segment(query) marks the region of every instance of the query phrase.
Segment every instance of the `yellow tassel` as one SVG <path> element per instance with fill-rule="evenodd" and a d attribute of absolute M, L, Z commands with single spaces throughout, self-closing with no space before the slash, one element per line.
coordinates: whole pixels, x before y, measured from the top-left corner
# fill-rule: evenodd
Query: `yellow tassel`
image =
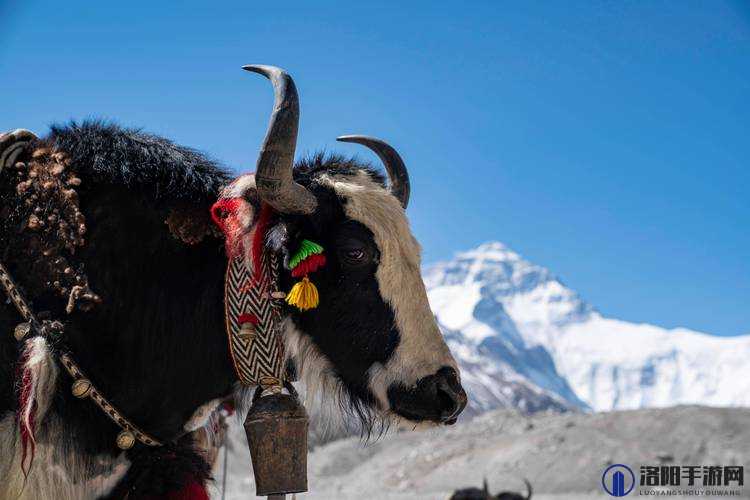
<path fill-rule="evenodd" d="M 317 307 L 319 303 L 319 295 L 316 287 L 306 276 L 299 282 L 297 282 L 289 293 L 286 298 L 287 303 L 296 307 L 303 311 Z"/>

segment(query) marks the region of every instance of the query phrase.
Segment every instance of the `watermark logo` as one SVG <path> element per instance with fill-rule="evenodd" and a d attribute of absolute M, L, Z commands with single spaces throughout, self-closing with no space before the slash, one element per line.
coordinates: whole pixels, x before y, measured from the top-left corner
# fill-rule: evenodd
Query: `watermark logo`
<path fill-rule="evenodd" d="M 602 487 L 610 496 L 617 497 L 623 497 L 629 494 L 633 489 L 635 485 L 635 477 L 633 472 L 627 465 L 621 464 L 613 464 L 606 469 L 602 475 Z"/>
<path fill-rule="evenodd" d="M 728 466 L 712 465 L 707 466 L 693 465 L 671 465 L 667 466 L 643 465 L 640 469 L 640 486 L 667 486 L 671 487 L 690 486 L 705 486 L 710 487 L 733 486 L 744 486 L 744 467 L 737 465 Z"/>
<path fill-rule="evenodd" d="M 641 465 L 638 469 L 640 479 L 637 483 L 633 470 L 627 465 L 623 464 L 613 464 L 606 468 L 602 474 L 601 483 L 602 487 L 606 493 L 613 497 L 623 497 L 629 495 L 637 486 L 637 492 L 632 496 L 702 496 L 707 497 L 742 496 L 744 484 L 744 466 L 740 465 Z"/>

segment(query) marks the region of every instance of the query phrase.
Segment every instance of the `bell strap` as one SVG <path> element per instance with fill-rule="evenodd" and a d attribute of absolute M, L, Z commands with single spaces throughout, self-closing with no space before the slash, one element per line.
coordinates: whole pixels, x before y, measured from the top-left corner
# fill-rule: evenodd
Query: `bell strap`
<path fill-rule="evenodd" d="M 122 449 L 130 449 L 134 444 L 136 439 L 140 442 L 148 446 L 161 446 L 162 444 L 157 440 L 144 432 L 126 418 L 106 399 L 83 373 L 80 368 L 68 354 L 61 354 L 60 359 L 63 366 L 73 379 L 72 390 L 73 395 L 80 399 L 89 398 L 116 424 L 122 429 L 118 435 L 116 441 L 118 447 Z"/>
<path fill-rule="evenodd" d="M 74 380 L 72 387 L 72 394 L 78 398 L 89 398 L 102 410 L 104 414 L 118 426 L 121 430 L 116 439 L 117 446 L 121 449 L 126 450 L 132 447 L 136 440 L 148 446 L 162 446 L 159 441 L 142 431 L 129 420 L 96 389 L 89 379 L 85 377 L 82 371 L 70 355 L 66 353 L 60 355 L 60 362 Z M 15 330 L 15 338 L 20 342 L 31 332 L 47 337 L 47 329 L 39 323 L 5 266 L 0 262 L 0 284 L 9 298 L 28 325 L 27 329 L 19 326 Z M 58 326 L 57 332 L 62 324 L 55 322 Z"/>
<path fill-rule="evenodd" d="M 0 281 L 8 297 L 15 306 L 22 317 L 26 322 L 36 323 L 36 320 L 32 311 L 28 306 L 21 293 L 15 284 L 9 273 L 2 263 L 0 263 Z"/>

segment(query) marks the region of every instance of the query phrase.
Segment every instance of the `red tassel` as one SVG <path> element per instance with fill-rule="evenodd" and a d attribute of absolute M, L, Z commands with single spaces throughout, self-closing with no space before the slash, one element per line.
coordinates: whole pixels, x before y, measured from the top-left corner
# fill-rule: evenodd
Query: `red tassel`
<path fill-rule="evenodd" d="M 325 265 L 326 259 L 324 254 L 312 254 L 296 266 L 291 272 L 292 276 L 298 278 L 314 272 Z"/>
<path fill-rule="evenodd" d="M 261 268 L 261 259 L 266 231 L 272 215 L 273 213 L 273 208 L 263 201 L 255 231 L 253 235 L 252 246 L 252 255 L 254 280 L 257 282 L 262 279 L 263 270 Z"/>
<path fill-rule="evenodd" d="M 33 375 L 30 370 L 25 367 L 29 356 L 28 347 L 20 359 L 17 371 L 17 376 L 21 381 L 21 388 L 19 396 L 19 405 L 17 417 L 20 429 L 20 433 L 22 452 L 21 468 L 25 478 L 27 477 L 33 463 L 35 452 L 35 444 L 36 444 L 34 432 L 35 422 L 36 401 L 32 400 L 33 396 L 32 392 L 33 388 Z"/>
<path fill-rule="evenodd" d="M 206 486 L 195 479 L 191 479 L 179 490 L 174 490 L 158 496 L 153 495 L 141 496 L 136 496 L 137 500 L 210 500 Z M 122 499 L 131 498 L 130 494 L 126 494 Z"/>
<path fill-rule="evenodd" d="M 194 480 L 185 485 L 181 490 L 168 493 L 165 497 L 166 500 L 210 500 L 207 490 L 205 485 Z"/>
<path fill-rule="evenodd" d="M 241 200 L 237 198 L 232 198 L 230 199 L 221 199 L 214 204 L 211 209 L 211 215 L 214 222 L 220 229 L 224 229 L 227 220 L 237 209 Z"/>
<path fill-rule="evenodd" d="M 244 201 L 239 198 L 232 198 L 230 199 L 221 199 L 214 204 L 211 209 L 211 216 L 214 222 L 225 235 L 225 244 L 227 253 L 230 257 L 234 257 L 239 249 L 238 244 L 238 237 L 241 229 L 238 223 L 236 214 Z"/>

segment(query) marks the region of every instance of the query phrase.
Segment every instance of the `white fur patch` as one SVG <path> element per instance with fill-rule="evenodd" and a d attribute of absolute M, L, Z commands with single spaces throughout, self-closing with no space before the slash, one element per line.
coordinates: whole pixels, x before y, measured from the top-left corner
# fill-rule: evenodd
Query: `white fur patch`
<path fill-rule="evenodd" d="M 49 412 L 57 385 L 58 369 L 45 339 L 41 337 L 35 337 L 25 341 L 25 370 L 30 374 L 31 394 L 28 402 L 20 413 L 20 422 L 16 422 L 15 414 L 9 413 L 0 417 L 0 499 L 33 500 L 51 498 L 63 500 L 75 500 L 95 498 L 109 493 L 124 475 L 130 465 L 123 455 L 116 459 L 106 456 L 89 457 L 81 454 L 67 441 L 64 424 Z M 26 478 L 22 472 L 22 449 L 19 425 L 31 425 L 32 419 L 35 438 L 34 458 Z"/>
<path fill-rule="evenodd" d="M 314 427 L 324 435 L 332 434 L 339 430 L 344 424 L 343 416 L 340 410 L 346 406 L 346 402 L 340 400 L 347 396 L 329 360 L 317 347 L 309 336 L 300 332 L 295 326 L 291 319 L 287 317 L 282 326 L 283 338 L 285 346 L 285 357 L 294 361 L 299 378 L 302 401 L 310 416 Z"/>
<path fill-rule="evenodd" d="M 192 432 L 207 426 L 213 414 L 222 402 L 222 399 L 214 399 L 198 407 L 194 412 L 190 419 L 184 424 L 183 429 L 188 432 Z"/>
<path fill-rule="evenodd" d="M 14 415 L 8 414 L 0 422 L 0 499 L 34 500 L 43 499 L 72 500 L 93 499 L 108 494 L 124 476 L 130 464 L 122 453 L 116 460 L 108 456 L 85 457 L 72 450 L 63 437 L 65 430 L 56 417 L 48 418 L 42 432 L 37 441 L 36 454 L 33 464 L 26 480 L 21 472 L 21 446 Z"/>
<path fill-rule="evenodd" d="M 390 407 L 386 392 L 391 383 L 398 382 L 408 386 L 414 385 L 419 379 L 434 374 L 444 366 L 453 367 L 458 374 L 457 365 L 448 348 L 438 327 L 430 308 L 420 270 L 421 254 L 419 245 L 411 232 L 405 212 L 399 201 L 365 172 L 361 171 L 355 176 L 322 176 L 321 183 L 329 185 L 339 195 L 346 199 L 345 212 L 348 217 L 365 225 L 373 234 L 381 255 L 376 276 L 382 297 L 393 309 L 401 339 L 393 355 L 385 365 L 377 364 L 370 369 L 370 388 L 385 409 Z"/>
<path fill-rule="evenodd" d="M 43 337 L 38 336 L 27 340 L 24 346 L 24 353 L 25 363 L 21 372 L 29 377 L 29 396 L 24 405 L 19 412 L 19 423 L 27 429 L 31 440 L 34 441 L 36 433 L 44 419 L 49 409 L 55 392 L 58 370 L 46 341 Z"/>

